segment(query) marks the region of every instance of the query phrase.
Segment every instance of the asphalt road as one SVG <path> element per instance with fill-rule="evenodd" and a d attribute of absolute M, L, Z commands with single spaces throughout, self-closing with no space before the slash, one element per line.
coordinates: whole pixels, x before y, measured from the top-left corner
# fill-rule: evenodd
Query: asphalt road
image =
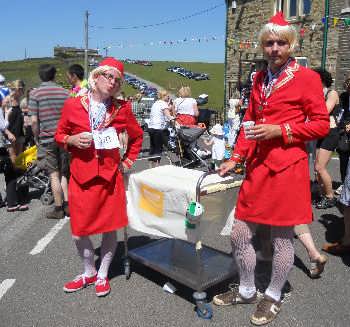
<path fill-rule="evenodd" d="M 34 198 L 30 203 L 30 210 L 26 212 L 7 213 L 5 208 L 0 209 L 0 327 L 22 326 L 156 326 L 250 326 L 249 317 L 254 310 L 254 306 L 214 307 L 214 315 L 211 321 L 199 319 L 196 314 L 191 299 L 191 290 L 142 265 L 133 263 L 131 279 L 127 280 L 123 274 L 121 259 L 123 251 L 122 232 L 118 233 L 119 243 L 110 274 L 112 291 L 110 295 L 104 298 L 97 298 L 92 287 L 73 294 L 65 294 L 62 289 L 63 283 L 81 272 L 82 266 L 71 237 L 68 220 L 54 221 L 45 219 L 45 213 L 51 208 L 42 206 L 39 200 Z M 269 326 L 348 326 L 350 302 L 349 271 L 350 257 L 340 257 L 330 256 L 324 273 L 319 280 L 310 280 L 306 273 L 308 265 L 307 255 L 297 240 L 295 265 L 289 276 L 289 280 L 292 290 L 287 298 L 277 319 Z M 335 209 L 315 210 L 315 220 L 311 227 L 316 244 L 319 249 L 325 240 L 331 241 L 341 233 L 342 215 Z M 227 253 L 231 251 L 229 238 L 218 235 L 225 219 L 219 220 L 211 225 L 204 236 L 204 242 Z M 154 237 L 130 231 L 129 245 L 131 249 L 147 242 Z M 262 284 L 268 270 L 268 265 L 259 264 L 257 278 Z M 171 281 L 178 290 L 174 295 L 163 291 L 162 287 L 166 281 Z M 229 281 L 208 290 L 210 302 L 213 295 L 227 286 Z M 338 160 L 331 160 L 331 172 L 339 182 Z M 97 262 L 99 253 L 99 237 L 93 237 Z M 136 170 L 144 169 L 147 164 L 138 161 Z M 0 179 L 0 188 L 3 194 L 4 182 Z"/>

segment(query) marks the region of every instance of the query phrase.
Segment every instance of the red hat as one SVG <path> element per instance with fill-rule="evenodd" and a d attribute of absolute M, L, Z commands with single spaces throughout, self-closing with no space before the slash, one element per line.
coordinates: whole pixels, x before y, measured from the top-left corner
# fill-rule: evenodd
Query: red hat
<path fill-rule="evenodd" d="M 123 63 L 119 61 L 112 57 L 105 57 L 99 64 L 99 66 L 107 66 L 112 67 L 118 70 L 122 76 L 123 78 L 124 76 L 124 67 Z"/>
<path fill-rule="evenodd" d="M 290 24 L 285 20 L 285 19 L 282 11 L 277 11 L 275 15 L 270 18 L 269 23 L 273 23 L 273 24 L 281 26 L 286 26 Z"/>

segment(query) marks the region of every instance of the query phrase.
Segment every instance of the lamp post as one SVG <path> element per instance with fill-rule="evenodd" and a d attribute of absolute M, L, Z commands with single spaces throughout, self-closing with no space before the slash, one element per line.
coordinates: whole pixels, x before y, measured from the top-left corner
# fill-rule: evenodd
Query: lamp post
<path fill-rule="evenodd" d="M 237 6 L 236 1 L 226 0 L 225 0 L 226 6 L 226 17 L 225 36 L 225 53 L 224 72 L 224 101 L 223 112 L 224 122 L 226 118 L 227 93 L 227 61 L 228 53 L 227 55 L 228 50 L 228 46 L 227 42 L 228 36 L 228 30 L 229 10 L 229 6 L 231 2 L 231 12 L 233 15 L 235 11 Z"/>
<path fill-rule="evenodd" d="M 324 22 L 323 37 L 322 55 L 321 64 L 321 68 L 324 69 L 325 69 L 326 61 L 327 50 L 328 36 L 328 29 L 329 11 L 329 0 L 325 0 Z"/>

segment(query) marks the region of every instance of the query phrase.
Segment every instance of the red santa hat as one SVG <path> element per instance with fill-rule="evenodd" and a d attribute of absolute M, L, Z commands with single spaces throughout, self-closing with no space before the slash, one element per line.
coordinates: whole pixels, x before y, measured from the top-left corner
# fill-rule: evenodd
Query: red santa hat
<path fill-rule="evenodd" d="M 289 24 L 285 19 L 282 11 L 277 11 L 275 15 L 270 18 L 269 23 L 270 23 L 281 26 L 288 26 Z"/>
<path fill-rule="evenodd" d="M 112 57 L 105 57 L 99 64 L 99 66 L 108 66 L 117 69 L 121 75 L 121 77 L 124 77 L 124 66 L 122 62 Z"/>

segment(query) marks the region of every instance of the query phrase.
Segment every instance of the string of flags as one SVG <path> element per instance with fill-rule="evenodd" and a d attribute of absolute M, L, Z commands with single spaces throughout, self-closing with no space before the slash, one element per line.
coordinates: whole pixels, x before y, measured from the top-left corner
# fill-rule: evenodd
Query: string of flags
<path fill-rule="evenodd" d="M 222 36 L 210 36 L 185 38 L 176 40 L 162 40 L 158 41 L 142 42 L 121 42 L 114 44 L 106 46 L 105 48 L 110 48 L 114 47 L 119 48 L 130 48 L 144 46 L 174 46 L 191 42 L 202 43 L 213 41 L 216 41 L 225 38 L 223 34 Z"/>
<path fill-rule="evenodd" d="M 144 46 L 174 46 L 183 44 L 191 42 L 201 43 L 225 39 L 225 35 L 218 36 L 214 36 L 209 36 L 185 38 L 176 40 L 165 40 L 145 42 L 120 42 L 116 44 L 109 45 L 103 48 L 110 48 L 114 47 L 121 48 L 130 48 Z M 243 39 L 228 37 L 227 40 L 227 46 L 236 49 L 234 50 L 243 49 L 255 49 L 259 46 L 258 42 L 253 40 L 254 38 L 252 34 L 249 39 L 241 40 Z M 350 18 L 328 16 L 328 24 L 334 28 L 340 25 L 339 23 L 343 22 L 345 27 L 350 27 Z M 303 26 L 299 28 L 298 32 L 301 40 L 305 38 L 306 33 L 310 32 L 313 33 L 317 27 L 321 27 L 319 23 L 313 23 L 309 26 Z M 322 25 L 326 24 L 326 17 L 323 17 L 321 21 Z"/>

